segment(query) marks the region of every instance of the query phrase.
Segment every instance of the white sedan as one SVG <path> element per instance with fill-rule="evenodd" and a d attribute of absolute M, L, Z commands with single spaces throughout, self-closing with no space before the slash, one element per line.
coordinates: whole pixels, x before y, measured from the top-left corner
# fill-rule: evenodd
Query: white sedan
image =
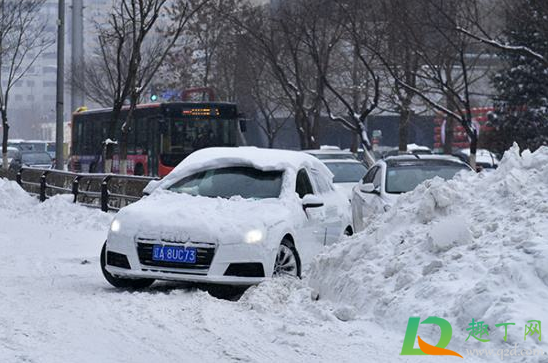
<path fill-rule="evenodd" d="M 354 187 L 351 201 L 352 207 L 353 224 L 356 231 L 361 231 L 365 229 L 369 220 L 377 214 L 387 211 L 396 201 L 399 195 L 413 190 L 424 181 L 436 177 L 440 177 L 447 180 L 453 178 L 455 174 L 463 170 L 470 171 L 472 170 L 468 165 L 455 157 L 438 155 L 400 155 L 377 161 L 369 170 L 358 185 Z"/>
<path fill-rule="evenodd" d="M 104 276 L 113 286 L 123 288 L 145 288 L 157 280 L 177 280 L 235 285 L 249 285 L 259 283 L 267 277 L 285 275 L 300 277 L 302 269 L 323 247 L 339 240 L 343 234 L 352 234 L 350 207 L 348 199 L 333 187 L 333 176 L 323 163 L 312 156 L 299 152 L 242 147 L 238 148 L 213 148 L 200 150 L 190 155 L 165 178 L 148 186 L 146 190 L 150 195 L 123 209 L 116 215 L 101 254 L 101 263 Z"/>

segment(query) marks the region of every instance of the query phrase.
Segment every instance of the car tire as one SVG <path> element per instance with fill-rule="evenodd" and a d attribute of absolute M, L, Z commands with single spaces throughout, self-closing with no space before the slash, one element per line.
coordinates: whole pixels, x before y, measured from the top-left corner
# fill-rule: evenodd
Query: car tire
<path fill-rule="evenodd" d="M 281 243 L 276 254 L 273 271 L 273 277 L 277 277 L 288 276 L 297 278 L 301 278 L 301 265 L 300 258 L 296 249 L 293 242 L 287 238 L 284 238 Z"/>
<path fill-rule="evenodd" d="M 146 288 L 150 286 L 156 280 L 144 278 L 134 279 L 123 278 L 117 277 L 109 273 L 106 269 L 106 241 L 103 246 L 101 251 L 100 260 L 101 270 L 106 280 L 113 286 L 117 288 L 124 289 L 137 290 Z"/>

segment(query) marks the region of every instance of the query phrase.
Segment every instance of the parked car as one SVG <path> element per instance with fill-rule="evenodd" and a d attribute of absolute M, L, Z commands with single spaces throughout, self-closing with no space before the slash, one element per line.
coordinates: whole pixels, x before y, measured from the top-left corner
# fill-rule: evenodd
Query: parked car
<path fill-rule="evenodd" d="M 353 187 L 362 179 L 367 172 L 367 168 L 364 164 L 357 160 L 347 159 L 331 160 L 322 160 L 334 176 L 333 181 L 336 187 L 339 187 L 348 197 L 350 201 Z"/>
<path fill-rule="evenodd" d="M 365 229 L 368 219 L 377 214 L 388 210 L 396 201 L 399 195 L 413 190 L 420 184 L 426 180 L 431 179 L 437 176 L 447 180 L 453 178 L 456 173 L 464 170 L 471 171 L 472 169 L 465 163 L 454 157 L 437 155 L 401 155 L 377 161 L 369 170 L 359 184 L 354 187 L 351 202 L 352 206 L 353 224 L 356 231 Z"/>
<path fill-rule="evenodd" d="M 243 147 L 239 148 L 210 148 L 196 151 L 184 160 L 164 180 L 150 183 L 145 190 L 148 195 L 139 201 L 120 210 L 113 221 L 101 254 L 101 267 L 106 280 L 117 288 L 143 288 L 152 284 L 154 280 L 175 280 L 234 285 L 252 285 L 272 276 L 301 276 L 303 268 L 323 247 L 339 240 L 343 234 L 352 234 L 349 200 L 333 186 L 331 172 L 318 159 L 301 152 Z"/>
<path fill-rule="evenodd" d="M 476 154 L 476 164 L 479 170 L 479 171 L 484 170 L 492 170 L 497 168 L 500 162 L 497 156 L 492 152 L 486 149 L 477 149 Z M 463 149 L 456 151 L 453 155 L 459 158 L 464 162 L 469 163 L 470 149 Z"/>
<path fill-rule="evenodd" d="M 334 159 L 347 159 L 356 160 L 356 156 L 352 153 L 350 151 L 346 151 L 342 150 L 338 147 L 334 146 L 323 146 L 319 149 L 309 150 L 304 150 L 304 152 L 309 154 L 321 160 Z"/>
<path fill-rule="evenodd" d="M 28 167 L 44 169 L 51 169 L 53 165 L 52 159 L 48 153 L 44 151 L 45 152 L 38 152 L 30 151 L 24 152 L 24 151 L 19 153 L 19 156 L 17 162 L 20 166 L 24 166 Z"/>

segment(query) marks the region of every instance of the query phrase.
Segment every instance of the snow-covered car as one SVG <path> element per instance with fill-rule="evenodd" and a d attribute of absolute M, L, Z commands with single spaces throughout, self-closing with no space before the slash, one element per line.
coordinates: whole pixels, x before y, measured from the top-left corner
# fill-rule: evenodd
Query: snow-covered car
<path fill-rule="evenodd" d="M 303 150 L 304 152 L 309 154 L 321 160 L 334 159 L 347 159 L 356 160 L 356 156 L 349 151 L 342 150 L 336 146 L 321 146 L 320 149 Z"/>
<path fill-rule="evenodd" d="M 404 154 L 423 155 L 427 155 L 432 154 L 432 150 L 428 147 L 426 146 L 418 145 L 413 143 L 411 144 L 407 144 L 407 150 Z M 387 157 L 400 155 L 402 154 L 399 150 L 397 147 L 387 151 L 382 155 L 382 157 L 387 158 Z"/>
<path fill-rule="evenodd" d="M 336 159 L 334 160 L 322 160 L 323 162 L 334 175 L 333 181 L 335 186 L 339 188 L 348 196 L 349 200 L 351 199 L 353 187 L 362 179 L 367 172 L 367 167 L 361 162 L 357 160 L 347 159 Z"/>
<path fill-rule="evenodd" d="M 366 228 L 369 219 L 375 215 L 389 210 L 400 194 L 411 191 L 424 181 L 436 177 L 440 177 L 447 180 L 452 178 L 459 172 L 464 170 L 468 171 L 472 170 L 468 165 L 455 157 L 438 155 L 403 155 L 385 158 L 376 162 L 360 182 L 354 187 L 351 200 L 354 231 L 360 231 Z"/>
<path fill-rule="evenodd" d="M 350 206 L 348 199 L 333 186 L 331 173 L 324 164 L 314 157 L 300 152 L 242 147 L 238 148 L 212 148 L 199 150 L 189 156 L 161 181 L 151 183 L 145 190 L 149 195 L 139 201 L 120 210 L 113 221 L 101 254 L 101 264 L 104 276 L 113 286 L 125 288 L 142 288 L 150 285 L 155 280 L 175 280 L 234 285 L 252 285 L 272 276 L 286 275 L 300 276 L 303 268 L 325 246 L 338 241 L 343 235 L 352 233 Z"/>
<path fill-rule="evenodd" d="M 500 162 L 497 156 L 492 152 L 486 149 L 477 149 L 476 154 L 476 164 L 479 170 L 492 170 L 497 168 Z M 462 149 L 452 154 L 457 157 L 463 161 L 467 163 L 469 162 L 470 153 L 470 149 Z"/>

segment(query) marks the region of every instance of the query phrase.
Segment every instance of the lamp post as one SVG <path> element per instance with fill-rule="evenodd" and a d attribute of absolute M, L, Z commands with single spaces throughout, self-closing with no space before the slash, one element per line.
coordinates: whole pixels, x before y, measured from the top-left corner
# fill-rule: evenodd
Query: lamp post
<path fill-rule="evenodd" d="M 65 21 L 65 0 L 58 0 L 57 43 L 57 79 L 56 102 L 56 154 L 55 168 L 62 171 L 64 167 L 63 153 L 64 134 L 64 43 Z"/>

